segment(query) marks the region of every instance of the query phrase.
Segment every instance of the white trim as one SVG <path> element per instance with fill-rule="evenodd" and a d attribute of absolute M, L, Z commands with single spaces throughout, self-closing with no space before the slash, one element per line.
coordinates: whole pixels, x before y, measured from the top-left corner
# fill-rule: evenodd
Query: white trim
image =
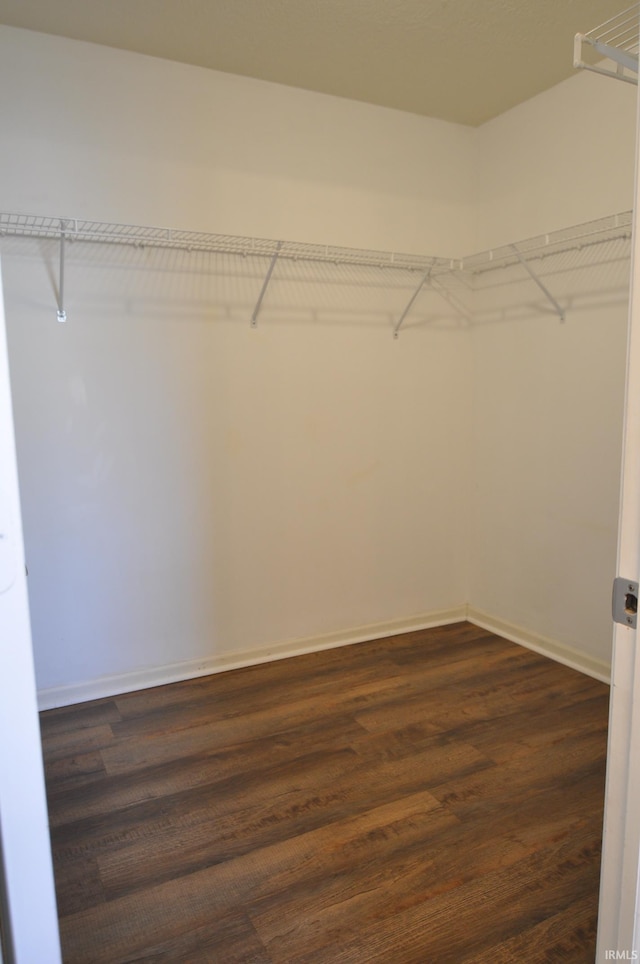
<path fill-rule="evenodd" d="M 334 633 L 283 642 L 258 649 L 218 655 L 136 670 L 122 674 L 53 687 L 38 692 L 39 709 L 44 710 L 112 696 L 240 668 L 420 630 L 466 621 L 606 683 L 610 683 L 610 668 L 608 664 L 558 642 L 497 618 L 466 604 L 449 609 L 418 615 L 408 618 L 367 625 Z"/>
<path fill-rule="evenodd" d="M 289 641 L 250 651 L 217 655 L 201 659 L 141 669 L 115 676 L 107 676 L 92 680 L 40 690 L 38 694 L 39 709 L 44 710 L 185 680 L 252 665 L 330 649 L 405 633 L 464 621 L 467 616 L 467 605 L 402 619 L 379 623 L 319 636 Z"/>
<path fill-rule="evenodd" d="M 1 658 L 0 681 L 0 861 L 0 914 L 5 956 L 12 964 L 60 964 L 61 957 L 41 745 L 36 702 L 36 692 L 25 568 L 22 526 L 1 279 L 0 275 L 0 644 Z"/>
<path fill-rule="evenodd" d="M 610 666 L 605 662 L 594 658 L 561 643 L 502 620 L 469 606 L 467 614 L 468 621 L 480 627 L 568 666 L 605 683 L 610 684 L 611 678 Z"/>
<path fill-rule="evenodd" d="M 609 950 L 623 951 L 637 959 L 640 953 L 640 935 L 637 931 L 636 915 L 640 892 L 640 810 L 638 803 L 640 792 L 640 656 L 637 630 L 615 623 L 613 637 L 612 680 L 610 708 L 597 951 L 597 962 L 604 961 Z M 634 221 L 628 339 L 617 566 L 614 575 L 627 579 L 638 580 L 640 573 L 640 414 L 637 403 L 640 380 L 640 240 L 637 234 L 640 208 L 640 99 L 637 105 Z"/>

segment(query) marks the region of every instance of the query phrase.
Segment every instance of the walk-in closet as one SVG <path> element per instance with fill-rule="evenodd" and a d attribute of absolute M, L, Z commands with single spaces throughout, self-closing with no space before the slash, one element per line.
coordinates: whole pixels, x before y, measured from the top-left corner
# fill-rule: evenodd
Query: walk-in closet
<path fill-rule="evenodd" d="M 616 642 L 630 690 L 618 704 L 617 733 L 632 732 L 636 571 L 619 572 L 621 489 L 631 494 L 629 325 L 634 238 L 638 16 L 595 0 L 575 5 L 575 69 L 484 117 L 455 119 L 385 102 L 179 61 L 39 21 L 20 23 L 0 0 L 0 98 L 4 148 L 0 155 L 0 253 L 37 708 L 42 714 L 54 857 L 64 852 L 63 945 L 71 961 L 82 961 L 80 930 L 99 934 L 95 962 L 137 959 L 201 961 L 389 960 L 383 904 L 370 897 L 371 943 L 327 908 L 352 899 L 357 920 L 362 888 L 336 898 L 330 880 L 349 873 L 328 863 L 314 903 L 309 876 L 295 910 L 277 902 L 238 841 L 264 818 L 255 848 L 276 848 L 274 792 L 249 775 L 273 754 L 274 773 L 289 766 L 304 847 L 294 864 L 373 843 L 378 826 L 362 800 L 352 812 L 341 799 L 340 819 L 365 821 L 333 844 L 307 812 L 324 798 L 305 766 L 322 753 L 326 787 L 358 795 L 349 770 L 407 787 L 401 815 L 386 811 L 385 835 L 398 819 L 418 852 L 424 812 L 453 854 L 458 824 L 478 874 L 504 874 L 539 846 L 515 822 L 542 796 L 567 819 L 547 831 L 555 843 L 589 823 L 578 801 L 604 798 L 603 768 L 589 771 L 585 747 L 603 767 L 607 694 L 612 680 L 612 584 L 617 575 L 630 580 Z M 434 937 L 459 961 L 515 960 L 535 930 L 575 961 L 595 944 L 594 899 L 577 879 L 565 885 L 577 917 L 532 905 L 524 924 L 515 903 L 481 952 Z M 433 856 L 443 893 L 413 879 L 415 851 L 397 852 L 398 914 L 408 914 L 403 962 L 420 959 L 420 913 L 465 878 L 464 868 Z M 487 792 L 491 767 L 507 763 L 501 733 L 513 725 L 514 785 L 494 809 L 506 808 L 502 857 L 490 856 L 469 828 L 473 795 Z M 183 834 L 193 815 L 168 797 L 161 814 L 180 814 L 165 841 L 158 810 L 149 817 L 158 849 L 132 819 L 136 807 L 152 811 L 174 746 L 175 795 L 184 769 L 196 803 L 203 850 Z M 623 761 L 626 738 L 616 748 L 610 845 L 637 867 L 635 824 L 624 827 L 636 772 Z M 599 950 L 633 948 L 637 936 L 610 922 L 624 885 L 610 871 Z M 226 871 L 206 886 L 237 888 L 237 904 L 209 920 L 196 875 Z M 137 945 L 132 916 L 103 923 L 102 910 L 127 906 L 138 886 L 141 921 L 152 921 L 158 941 Z M 411 741 L 442 770 L 419 788 L 401 769 Z M 201 909 L 189 940 L 163 911 L 159 894 Z M 171 890 L 158 860 L 173 839 L 184 890 Z M 216 851 L 205 827 L 216 820 L 240 835 Z M 109 793 L 122 811 L 122 823 L 107 833 Z M 271 849 L 268 879 L 293 873 Z M 284 752 L 298 737 L 306 755 L 298 770 Z M 306 951 L 290 936 L 313 921 Z M 221 784 L 205 805 L 203 772 Z M 586 935 L 584 945 L 566 943 L 564 926 Z M 274 731 L 259 730 L 262 713 L 277 717 Z M 157 876 L 136 885 L 145 860 Z M 115 958 L 104 948 L 122 925 Z M 378 807 L 395 803 L 385 781 Z M 570 724 L 567 695 L 581 710 Z M 342 726 L 345 745 L 328 745 Z M 591 854 L 590 836 L 573 845 Z M 543 783 L 546 753 L 553 786 Z M 505 722 L 489 732 L 493 711 Z M 354 680 L 332 697 L 347 672 Z"/>

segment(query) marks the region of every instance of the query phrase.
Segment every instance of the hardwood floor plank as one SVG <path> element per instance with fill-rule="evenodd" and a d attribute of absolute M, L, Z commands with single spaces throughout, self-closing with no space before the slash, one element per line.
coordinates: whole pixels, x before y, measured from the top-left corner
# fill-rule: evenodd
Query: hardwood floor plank
<path fill-rule="evenodd" d="M 103 767 L 104 776 L 98 785 L 86 787 L 81 795 L 72 787 L 53 785 L 50 794 L 50 819 L 53 827 L 92 817 L 111 814 L 128 807 L 236 778 L 262 770 L 266 760 L 273 767 L 312 753 L 330 752 L 349 746 L 351 741 L 362 732 L 362 727 L 349 717 L 335 717 L 321 725 L 316 722 L 300 726 L 292 730 L 265 735 L 241 744 L 233 744 L 222 749 L 198 750 L 198 737 L 188 749 L 194 752 L 154 766 L 144 766 L 111 776 Z"/>
<path fill-rule="evenodd" d="M 567 796 L 575 792 L 575 785 L 594 776 L 592 792 L 595 799 L 603 799 L 604 791 L 605 747 L 602 740 L 595 739 L 583 741 L 582 745 L 551 752 L 541 750 L 528 756 L 517 754 L 508 764 L 498 765 L 493 769 L 466 774 L 454 783 L 430 784 L 430 792 L 458 816 L 473 819 L 477 813 L 487 813 L 495 815 L 506 805 L 514 806 L 516 801 L 528 797 L 541 797 L 555 787 L 563 788 Z M 592 754 L 597 754 L 596 760 Z"/>
<path fill-rule="evenodd" d="M 76 861 L 57 862 L 55 868 L 55 877 L 58 908 L 58 914 L 62 917 L 102 904 L 105 900 L 104 889 L 100 877 L 97 862 L 92 858 L 83 858 Z"/>
<path fill-rule="evenodd" d="M 533 654 L 534 658 L 512 659 L 509 666 L 486 668 L 467 662 L 465 671 L 458 667 L 460 672 L 449 669 L 443 672 L 441 679 L 433 679 L 430 673 L 417 669 L 412 675 L 412 685 L 394 698 L 379 702 L 377 706 L 363 707 L 355 712 L 356 719 L 369 731 L 390 729 L 397 720 L 428 719 L 431 724 L 444 731 L 485 721 L 494 723 L 520 705 L 531 717 L 546 713 L 551 708 L 574 705 L 593 698 L 595 681 L 555 664 L 548 666 L 543 658 Z M 450 698 L 454 689 L 455 699 Z"/>
<path fill-rule="evenodd" d="M 213 922 L 183 933 L 145 949 L 139 954 L 110 959 L 111 964 L 176 964 L 271 964 L 271 960 L 246 915 L 240 912 L 234 912 L 217 919 Z"/>
<path fill-rule="evenodd" d="M 563 964 L 569 960 L 573 964 L 593 964 L 595 953 L 598 905 L 597 896 L 591 894 L 581 899 L 574 901 L 560 912 L 519 933 L 514 937 L 491 946 L 479 953 L 475 949 L 470 955 L 460 959 L 458 964 L 515 964 L 520 961 L 529 964 Z"/>
<path fill-rule="evenodd" d="M 45 735 L 42 739 L 42 743 L 44 758 L 47 764 L 66 758 L 83 754 L 98 750 L 108 746 L 114 741 L 113 733 L 110 725 L 102 724 L 71 731 L 65 731 L 49 735 Z"/>
<path fill-rule="evenodd" d="M 41 716 L 41 725 L 43 738 L 66 732 L 75 731 L 89 727 L 93 727 L 120 721 L 121 716 L 114 699 L 110 698 L 47 710 Z"/>
<path fill-rule="evenodd" d="M 542 740 L 550 741 L 557 745 L 575 733 L 594 733 L 606 737 L 608 721 L 608 692 L 602 692 L 599 688 L 597 695 L 558 706 L 552 705 L 537 714 L 534 726 L 526 703 L 515 709 L 506 706 L 503 713 L 489 718 L 473 719 L 459 725 L 441 729 L 452 739 L 459 739 L 469 743 L 489 754 L 495 759 L 502 757 L 507 759 L 521 747 L 524 751 Z"/>
<path fill-rule="evenodd" d="M 45 768 L 45 773 L 50 795 L 63 788 L 69 791 L 77 798 L 78 787 L 104 778 L 106 772 L 102 758 L 98 751 L 75 754 L 58 758 L 46 763 Z"/>

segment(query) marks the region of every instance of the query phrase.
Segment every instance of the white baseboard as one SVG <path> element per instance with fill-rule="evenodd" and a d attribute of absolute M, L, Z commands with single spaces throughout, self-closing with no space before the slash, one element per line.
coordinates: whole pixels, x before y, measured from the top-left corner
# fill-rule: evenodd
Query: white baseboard
<path fill-rule="evenodd" d="M 606 683 L 610 683 L 610 665 L 557 642 L 499 619 L 466 604 L 454 608 L 414 616 L 410 618 L 374 624 L 340 632 L 290 641 L 255 650 L 216 656 L 137 670 L 119 675 L 105 677 L 41 690 L 38 694 L 38 704 L 40 711 L 96 699 L 112 697 L 124 693 L 199 677 L 238 668 L 325 650 L 419 630 L 437 627 L 467 620 L 476 625 Z"/>
<path fill-rule="evenodd" d="M 242 667 L 315 652 L 463 621 L 467 615 L 467 605 L 462 605 L 456 608 L 418 615 L 411 618 L 374 624 L 340 632 L 290 641 L 251 651 L 213 656 L 201 659 L 142 669 L 126 673 L 40 690 L 38 694 L 38 707 L 42 710 L 84 702 L 90 700 L 112 697 L 124 693 L 213 674 Z"/>
<path fill-rule="evenodd" d="M 494 617 L 470 606 L 466 608 L 468 621 L 479 627 L 487 630 L 601 681 L 610 684 L 611 680 L 611 668 L 609 664 L 565 645 Z"/>

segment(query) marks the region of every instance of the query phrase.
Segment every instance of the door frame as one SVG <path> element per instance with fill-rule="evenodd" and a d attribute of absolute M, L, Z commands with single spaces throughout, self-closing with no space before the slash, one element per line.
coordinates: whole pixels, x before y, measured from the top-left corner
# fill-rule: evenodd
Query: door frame
<path fill-rule="evenodd" d="M 640 883 L 640 656 L 637 645 L 637 630 L 633 627 L 615 623 L 613 635 L 607 768 L 597 951 L 597 963 L 613 959 L 611 952 L 626 953 L 626 960 L 640 960 L 639 905 Z M 636 121 L 636 162 L 626 382 L 618 540 L 617 577 L 640 582 L 640 241 L 638 237 L 640 202 L 640 113 Z"/>
<path fill-rule="evenodd" d="M 6 964 L 60 964 L 61 958 L 55 893 L 31 636 L 9 373 L 1 269 L 0 265 L 0 665 L 0 890 L 1 959 Z"/>

